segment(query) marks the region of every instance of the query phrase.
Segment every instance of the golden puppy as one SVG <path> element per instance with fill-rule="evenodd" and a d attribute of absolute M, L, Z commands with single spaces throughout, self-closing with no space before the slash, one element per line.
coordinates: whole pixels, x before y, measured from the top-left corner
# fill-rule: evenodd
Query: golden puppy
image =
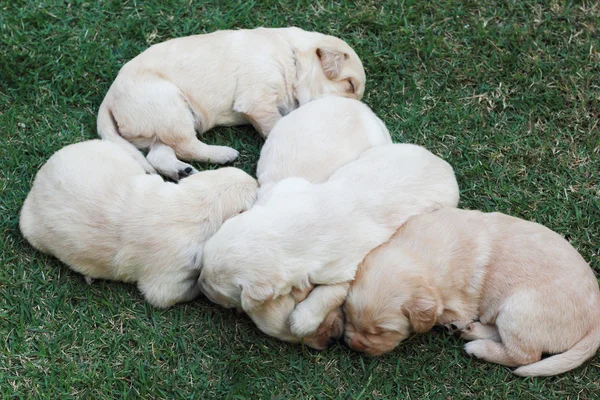
<path fill-rule="evenodd" d="M 275 126 L 262 148 L 257 168 L 257 176 L 260 187 L 259 197 L 279 181 L 291 177 L 301 177 L 313 183 L 323 183 L 336 171 L 344 165 L 357 159 L 361 153 L 372 147 L 392 143 L 390 135 L 385 125 L 367 105 L 356 100 L 339 97 L 327 97 L 309 103 L 283 117 Z"/>
<path fill-rule="evenodd" d="M 230 147 L 206 145 L 195 137 L 197 133 L 202 133 L 217 125 L 236 125 L 252 123 L 265 138 L 281 116 L 312 100 L 329 95 L 360 99 L 364 92 L 366 78 L 362 63 L 354 51 L 341 39 L 296 28 L 259 29 L 223 31 L 174 39 L 152 46 L 123 67 L 108 92 L 99 110 L 97 125 L 99 135 L 122 145 L 150 171 L 156 170 L 175 180 L 196 172 L 195 168 L 177 159 L 226 163 L 235 159 L 239 153 Z M 149 148 L 147 162 L 128 141 L 140 148 Z"/>
<path fill-rule="evenodd" d="M 480 212 L 447 208 L 413 217 L 386 243 L 369 254 L 360 267 L 345 304 L 346 325 L 345 332 L 346 340 L 353 349 L 376 355 L 390 351 L 413 332 L 426 332 L 436 324 L 445 326 L 471 341 L 464 346 L 467 353 L 491 362 L 517 368 L 513 373 L 523 376 L 545 376 L 559 374 L 577 367 L 594 354 L 600 345 L 600 292 L 595 274 L 577 251 L 561 236 L 538 224 L 496 213 L 485 214 Z M 542 353 L 559 354 L 541 360 Z"/>
<path fill-rule="evenodd" d="M 371 148 L 361 154 L 359 158 L 336 171 L 326 183 L 312 184 L 302 178 L 288 178 L 281 181 L 259 199 L 252 209 L 227 221 L 217 233 L 206 242 L 200 281 L 200 287 L 209 299 L 225 307 L 240 307 L 252 317 L 262 330 L 286 340 L 288 335 L 277 336 L 278 328 L 261 326 L 261 321 L 268 323 L 277 320 L 276 326 L 282 326 L 281 318 L 255 317 L 264 312 L 267 302 L 292 294 L 293 290 L 303 292 L 319 284 L 298 307 L 279 311 L 279 315 L 289 315 L 289 330 L 295 338 L 311 337 L 323 327 L 323 321 L 342 304 L 346 296 L 349 282 L 353 280 L 358 265 L 373 248 L 388 240 L 396 230 L 412 215 L 433 210 L 443 206 L 456 206 L 459 198 L 458 186 L 451 166 L 422 147 L 406 144 L 390 144 Z M 331 326 L 335 327 L 339 323 L 334 321 Z"/>
<path fill-rule="evenodd" d="M 68 146 L 55 153 L 37 174 L 32 188 L 26 199 L 20 215 L 20 228 L 25 238 L 36 248 L 57 258 L 86 277 L 135 282 L 148 301 L 156 307 L 167 307 L 175 303 L 192 299 L 199 293 L 197 281 L 200 271 L 204 243 L 228 218 L 248 209 L 255 201 L 257 182 L 242 170 L 231 168 L 201 172 L 176 184 L 164 182 L 158 175 L 147 175 L 137 161 L 120 146 L 107 141 L 93 140 Z"/>

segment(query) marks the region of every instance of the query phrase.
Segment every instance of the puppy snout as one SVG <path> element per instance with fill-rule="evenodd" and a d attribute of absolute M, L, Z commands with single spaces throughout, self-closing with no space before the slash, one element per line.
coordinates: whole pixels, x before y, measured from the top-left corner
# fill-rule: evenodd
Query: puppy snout
<path fill-rule="evenodd" d="M 346 337 L 346 341 L 350 347 L 354 350 L 362 352 L 366 351 L 368 347 L 359 335 L 351 335 L 353 336 L 348 336 Z"/>

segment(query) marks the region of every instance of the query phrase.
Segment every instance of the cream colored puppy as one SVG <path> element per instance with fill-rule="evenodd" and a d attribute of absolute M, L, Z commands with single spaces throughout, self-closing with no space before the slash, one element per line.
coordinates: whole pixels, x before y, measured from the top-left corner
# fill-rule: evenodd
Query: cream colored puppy
<path fill-rule="evenodd" d="M 447 208 L 431 213 L 413 217 L 388 242 L 368 255 L 360 267 L 345 305 L 346 325 L 346 340 L 353 349 L 376 355 L 390 351 L 413 332 L 427 332 L 436 323 L 460 332 L 462 337 L 471 341 L 464 346 L 467 353 L 491 362 L 517 368 L 513 373 L 523 376 L 545 376 L 559 374 L 577 367 L 594 354 L 600 345 L 600 293 L 594 273 L 578 252 L 562 237 L 541 225 L 497 213 L 485 213 Z M 542 353 L 558 354 L 540 361 Z"/>
<path fill-rule="evenodd" d="M 443 206 L 456 206 L 459 196 L 457 183 L 451 166 L 421 147 L 407 144 L 391 144 L 368 149 L 356 160 L 339 169 L 326 183 L 314 184 L 299 178 L 288 178 L 278 183 L 248 212 L 231 219 L 206 243 L 200 282 L 201 289 L 213 301 L 226 307 L 240 307 L 249 314 L 263 331 L 286 340 L 288 335 L 277 336 L 278 329 L 263 324 L 284 325 L 289 322 L 289 331 L 297 338 L 307 337 L 315 334 L 325 319 L 343 303 L 349 283 L 353 279 L 358 264 L 370 250 L 384 242 L 412 215 L 433 210 Z M 292 294 L 293 290 L 304 292 L 310 290 L 313 285 L 331 285 L 317 287 L 298 307 L 279 312 L 284 318 L 257 317 L 268 302 Z"/>
<path fill-rule="evenodd" d="M 327 97 L 312 102 L 288 114 L 277 123 L 262 148 L 257 168 L 257 176 L 260 187 L 259 197 L 276 183 L 288 177 L 301 177 L 313 183 L 320 183 L 325 181 L 336 171 L 348 162 L 356 160 L 361 153 L 367 149 L 375 146 L 392 143 L 390 135 L 385 125 L 371 110 L 367 105 L 356 100 L 339 97 Z"/>
<path fill-rule="evenodd" d="M 147 175 L 137 161 L 118 145 L 105 141 L 93 140 L 68 146 L 55 153 L 37 174 L 32 188 L 26 199 L 20 215 L 20 228 L 25 238 L 36 248 L 55 257 L 87 277 L 138 283 L 139 288 L 149 302 L 156 307 L 167 307 L 178 302 L 190 300 L 199 293 L 197 282 L 200 270 L 204 242 L 230 217 L 248 209 L 254 202 L 258 183 L 242 170 L 231 168 L 201 172 L 176 184 L 164 182 L 158 175 Z"/>
<path fill-rule="evenodd" d="M 206 145 L 195 137 L 197 133 L 202 133 L 217 125 L 236 125 L 252 123 L 265 138 L 281 116 L 310 101 L 328 95 L 334 95 L 360 99 L 364 92 L 366 78 L 362 63 L 354 51 L 342 39 L 296 28 L 259 28 L 250 30 L 222 31 L 170 40 L 153 46 L 123 66 L 100 107 L 97 124 L 100 137 L 118 142 L 143 163 L 148 171 L 155 169 L 174 180 L 197 172 L 192 166 L 177 160 L 207 161 L 225 164 L 235 159 L 239 153 L 230 147 Z M 129 142 L 141 149 L 149 149 L 146 162 Z"/>

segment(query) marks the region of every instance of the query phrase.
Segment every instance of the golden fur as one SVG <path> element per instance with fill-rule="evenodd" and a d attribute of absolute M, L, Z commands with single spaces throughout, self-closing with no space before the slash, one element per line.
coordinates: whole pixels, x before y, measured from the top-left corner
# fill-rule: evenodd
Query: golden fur
<path fill-rule="evenodd" d="M 426 332 L 436 323 L 470 341 L 465 347 L 467 353 L 488 361 L 519 368 L 513 372 L 522 376 L 553 375 L 573 369 L 592 356 L 600 345 L 600 293 L 594 273 L 578 252 L 562 237 L 541 225 L 501 214 L 445 208 L 435 212 L 412 217 L 387 243 L 371 252 L 363 261 L 345 304 L 346 325 L 345 332 L 346 340 L 352 348 L 375 355 L 390 351 L 413 332 Z M 542 353 L 558 354 L 541 361 Z"/>

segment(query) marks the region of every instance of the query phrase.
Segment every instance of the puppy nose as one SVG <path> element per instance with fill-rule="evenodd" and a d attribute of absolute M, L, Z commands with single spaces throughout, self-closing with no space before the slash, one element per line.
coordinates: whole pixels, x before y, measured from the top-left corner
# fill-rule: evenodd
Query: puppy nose
<path fill-rule="evenodd" d="M 347 338 L 347 342 L 350 347 L 354 350 L 358 351 L 363 352 L 367 349 L 367 346 L 366 346 L 358 335 L 352 335 L 351 337 Z"/>

